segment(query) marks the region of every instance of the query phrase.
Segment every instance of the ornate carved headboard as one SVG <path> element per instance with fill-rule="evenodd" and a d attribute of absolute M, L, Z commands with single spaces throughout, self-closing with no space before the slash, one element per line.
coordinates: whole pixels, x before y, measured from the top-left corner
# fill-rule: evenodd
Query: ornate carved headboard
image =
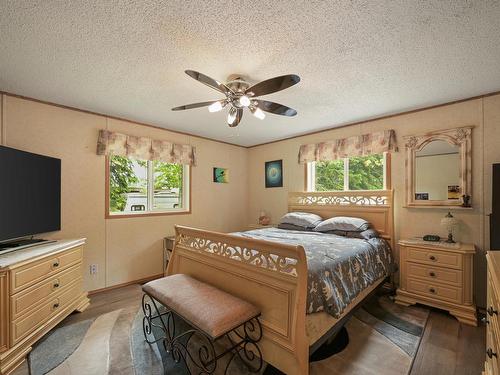
<path fill-rule="evenodd" d="M 394 238 L 393 190 L 375 190 L 373 191 L 353 191 L 331 192 L 290 192 L 288 202 L 288 212 L 301 211 L 314 213 L 325 219 L 335 216 L 346 216 L 359 217 L 369 221 L 376 230 L 390 243 L 394 250 Z"/>

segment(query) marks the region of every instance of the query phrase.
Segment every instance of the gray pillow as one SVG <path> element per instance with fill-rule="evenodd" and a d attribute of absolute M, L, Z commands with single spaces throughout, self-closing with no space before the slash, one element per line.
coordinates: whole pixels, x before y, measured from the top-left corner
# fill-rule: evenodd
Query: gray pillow
<path fill-rule="evenodd" d="M 302 212 L 292 212 L 284 215 L 280 220 L 279 224 L 290 224 L 307 229 L 312 229 L 316 227 L 322 220 L 320 216 L 312 213 Z"/>
<path fill-rule="evenodd" d="M 370 224 L 369 222 L 363 219 L 354 217 L 349 217 L 340 216 L 334 217 L 323 221 L 314 228 L 314 231 L 323 232 L 333 231 L 335 230 L 346 231 L 353 232 L 351 231 L 360 232 L 364 231 L 369 228 Z"/>
<path fill-rule="evenodd" d="M 278 226 L 279 229 L 289 230 L 306 231 L 312 231 L 312 229 L 310 228 L 306 228 L 292 224 L 282 223 L 278 224 Z"/>
<path fill-rule="evenodd" d="M 366 240 L 374 238 L 379 238 L 380 236 L 378 232 L 374 229 L 368 229 L 366 230 L 361 232 L 357 231 L 344 231 L 336 230 L 332 231 L 324 232 L 323 233 L 333 234 L 350 238 L 364 239 Z"/>

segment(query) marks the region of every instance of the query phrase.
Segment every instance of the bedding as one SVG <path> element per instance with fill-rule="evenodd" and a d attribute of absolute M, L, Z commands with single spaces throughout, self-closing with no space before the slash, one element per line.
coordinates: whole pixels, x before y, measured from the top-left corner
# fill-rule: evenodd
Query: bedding
<path fill-rule="evenodd" d="M 307 257 L 308 281 L 307 301 L 306 312 L 310 314 L 318 312 L 325 312 L 336 318 L 340 317 L 345 308 L 364 290 L 382 277 L 387 276 L 392 272 L 393 259 L 389 244 L 382 238 L 361 239 L 344 237 L 333 234 L 314 232 L 287 230 L 276 228 L 264 228 L 250 231 L 233 233 L 238 236 L 303 246 Z"/>
<path fill-rule="evenodd" d="M 380 237 L 379 233 L 374 229 L 368 229 L 361 232 L 357 231 L 346 231 L 336 230 L 324 232 L 322 233 L 332 234 L 352 238 L 365 239 L 367 240 L 372 238 L 376 238 Z M 285 229 L 289 229 L 287 228 L 282 228 Z"/>
<path fill-rule="evenodd" d="M 289 224 L 304 228 L 304 229 L 311 230 L 315 228 L 320 222 L 321 224 L 322 219 L 319 215 L 311 213 L 303 212 L 291 212 L 284 215 L 280 220 L 279 225 L 285 224 Z"/>
<path fill-rule="evenodd" d="M 355 217 L 337 216 L 323 221 L 317 225 L 314 229 L 314 231 L 323 232 L 338 230 L 343 231 L 359 231 L 359 232 L 367 230 L 371 224 L 369 222 L 363 219 Z"/>

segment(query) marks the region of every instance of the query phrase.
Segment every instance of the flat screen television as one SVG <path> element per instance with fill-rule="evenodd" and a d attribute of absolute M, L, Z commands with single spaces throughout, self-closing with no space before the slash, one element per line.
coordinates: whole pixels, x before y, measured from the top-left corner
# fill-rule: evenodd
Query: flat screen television
<path fill-rule="evenodd" d="M 6 241 L 48 232 L 60 230 L 61 224 L 61 159 L 40 155 L 3 146 L 0 146 L 0 242 L 5 243 Z"/>

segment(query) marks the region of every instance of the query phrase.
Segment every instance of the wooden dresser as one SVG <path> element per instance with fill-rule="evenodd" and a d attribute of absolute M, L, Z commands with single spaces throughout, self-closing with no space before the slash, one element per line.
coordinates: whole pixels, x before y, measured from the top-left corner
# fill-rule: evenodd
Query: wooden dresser
<path fill-rule="evenodd" d="M 477 326 L 477 316 L 473 296 L 473 257 L 475 253 L 475 246 L 471 244 L 452 245 L 442 244 L 430 244 L 415 240 L 403 240 L 399 242 L 400 248 L 400 286 L 397 292 L 395 302 L 406 306 L 419 303 L 447 310 L 461 322 L 470 325 Z"/>
<path fill-rule="evenodd" d="M 82 311 L 90 304 L 86 294 L 83 289 L 83 273 L 82 264 L 84 239 L 77 240 L 65 240 L 0 255 L 0 375 L 9 374 L 24 361 L 34 343 L 73 311 Z"/>
<path fill-rule="evenodd" d="M 490 251 L 487 255 L 488 270 L 487 277 L 487 290 L 486 327 L 486 357 L 484 375 L 500 375 L 500 362 L 498 357 L 500 354 L 500 322 L 499 318 L 500 304 L 500 252 L 494 252 Z"/>

